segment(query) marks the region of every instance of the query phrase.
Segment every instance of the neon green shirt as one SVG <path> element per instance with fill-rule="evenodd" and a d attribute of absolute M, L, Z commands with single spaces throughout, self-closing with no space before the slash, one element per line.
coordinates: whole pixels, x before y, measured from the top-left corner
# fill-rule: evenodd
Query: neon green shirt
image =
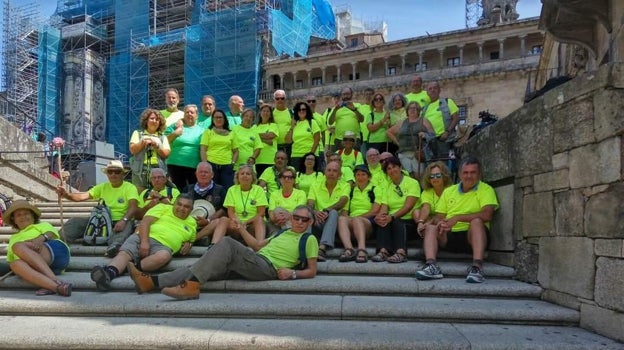
<path fill-rule="evenodd" d="M 320 129 L 321 133 L 321 135 L 324 135 L 328 128 L 325 120 L 324 116 L 318 113 L 319 112 L 314 112 L 313 115 L 313 119 L 318 125 Z M 323 137 L 321 137 L 319 141 L 319 146 L 318 146 L 322 151 L 324 147 L 325 146 L 323 142 Z"/>
<path fill-rule="evenodd" d="M 277 124 L 273 123 L 267 124 L 258 124 L 253 126 L 253 129 L 258 135 L 266 133 L 273 133 L 277 136 L 273 140 L 272 144 L 269 145 L 261 141 L 262 148 L 255 163 L 258 164 L 274 164 L 274 157 L 277 150 L 277 139 L 279 135 L 279 130 Z"/>
<path fill-rule="evenodd" d="M 274 211 L 278 206 L 287 210 L 292 213 L 297 206 L 301 205 L 305 205 L 307 201 L 307 196 L 305 192 L 301 190 L 295 188 L 290 196 L 287 198 L 283 197 L 282 191 L 276 191 L 271 193 L 269 201 L 269 211 Z"/>
<path fill-rule="evenodd" d="M 342 140 L 343 136 L 346 131 L 352 131 L 357 134 L 360 129 L 360 123 L 357 118 L 355 112 L 346 107 L 341 107 L 336 111 L 335 118 L 335 129 L 334 138 L 338 140 Z M 354 107 L 359 110 L 360 106 L 360 103 L 354 103 Z"/>
<path fill-rule="evenodd" d="M 259 149 L 263 148 L 263 144 L 260 139 L 256 131 L 252 128 L 246 128 L 241 125 L 238 125 L 233 128 L 232 134 L 238 147 L 239 154 L 238 161 L 235 167 L 236 171 L 241 164 L 247 164 L 247 160 L 253 156 L 254 149 Z"/>
<path fill-rule="evenodd" d="M 355 217 L 360 216 L 370 211 L 374 203 L 380 204 L 383 197 L 383 190 L 378 186 L 376 186 L 370 183 L 361 191 L 357 185 L 353 187 L 353 194 L 351 199 L 350 197 L 349 208 L 349 217 Z M 371 190 L 374 194 L 374 202 L 371 202 L 371 195 L 368 194 Z"/>
<path fill-rule="evenodd" d="M 440 198 L 435 192 L 434 188 L 430 188 L 423 191 L 420 198 L 420 208 L 425 203 L 429 204 L 430 208 L 430 216 L 436 215 L 437 211 L 436 211 Z"/>
<path fill-rule="evenodd" d="M 346 154 L 344 149 L 340 149 L 338 152 L 341 158 L 343 167 L 347 167 L 352 170 L 358 165 L 363 164 L 364 164 L 363 158 L 361 152 L 358 151 L 354 149 L 352 149 L 350 153 Z"/>
<path fill-rule="evenodd" d="M 440 98 L 427 106 L 425 113 L 425 118 L 430 121 L 434 130 L 436 137 L 444 133 L 445 131 L 444 119 L 442 113 L 439 109 L 440 105 Z M 456 105 L 453 100 L 449 98 L 447 102 L 450 114 L 451 115 L 458 113 L 459 109 Z"/>
<path fill-rule="evenodd" d="M 341 176 L 340 180 L 345 182 L 345 183 L 349 184 L 349 182 L 354 182 L 355 180 L 354 174 L 352 169 L 350 167 L 346 166 L 342 166 L 341 169 Z"/>
<path fill-rule="evenodd" d="M 146 193 L 152 190 L 146 189 L 140 193 L 139 196 L 138 203 L 138 207 L 141 208 L 145 207 L 150 200 L 148 196 L 146 200 Z M 172 188 L 171 192 L 172 196 L 173 197 L 169 201 L 173 204 L 180 193 L 180 191 L 176 188 Z M 165 197 L 167 197 L 168 193 L 167 188 L 166 186 L 163 190 L 159 191 L 159 194 Z"/>
<path fill-rule="evenodd" d="M 301 157 L 307 153 L 311 152 L 314 142 L 314 135 L 318 135 L 320 137 L 320 128 L 315 120 L 308 121 L 307 119 L 302 121 L 297 121 L 293 130 L 292 138 L 293 138 L 292 150 L 291 157 Z M 318 146 L 313 154 L 318 155 L 320 146 L 319 148 Z M 320 139 L 319 140 L 319 146 L 320 144 Z"/>
<path fill-rule="evenodd" d="M 197 224 L 195 219 L 189 215 L 186 219 L 181 219 L 175 216 L 173 212 L 173 205 L 159 204 L 148 210 L 145 215 L 156 218 L 149 228 L 149 237 L 154 239 L 172 250 L 172 254 L 179 252 L 184 242 L 194 242 L 196 238 L 196 232 Z"/>
<path fill-rule="evenodd" d="M 258 254 L 267 258 L 273 265 L 276 269 L 285 268 L 293 268 L 299 264 L 299 241 L 303 234 L 288 230 L 276 237 L 271 239 L 267 245 L 259 250 Z M 306 243 L 305 254 L 308 259 L 318 257 L 318 240 L 312 235 L 310 235 Z"/>
<path fill-rule="evenodd" d="M 268 205 L 267 197 L 263 189 L 257 185 L 253 185 L 249 191 L 242 191 L 240 185 L 234 185 L 228 189 L 224 202 L 224 207 L 233 207 L 238 218 L 242 220 L 247 220 L 255 216 L 258 212 L 257 207 L 267 207 Z"/>
<path fill-rule="evenodd" d="M 278 190 L 280 186 L 278 179 L 279 175 L 276 170 L 273 166 L 272 166 L 265 169 L 257 180 L 263 180 L 266 184 L 267 190 L 268 195 Z"/>
<path fill-rule="evenodd" d="M 383 204 L 388 205 L 388 213 L 392 215 L 402 208 L 408 196 L 409 197 L 415 197 L 418 203 L 418 198 L 420 197 L 421 189 L 418 181 L 404 174 L 401 182 L 398 186 L 389 180 L 386 185 L 384 192 Z M 412 208 L 404 215 L 400 218 L 404 219 L 410 219 L 411 217 Z"/>
<path fill-rule="evenodd" d="M 310 192 L 308 194 L 308 200 L 315 200 L 315 210 L 322 210 L 335 204 L 343 197 L 348 198 L 351 186 L 349 184 L 343 181 L 339 180 L 331 194 L 329 192 L 326 185 L 326 178 L 321 181 L 317 182 L 317 185 L 310 188 Z M 345 208 L 348 204 L 348 200 L 345 206 Z"/>
<path fill-rule="evenodd" d="M 321 172 L 315 172 L 311 174 L 297 173 L 296 184 L 298 188 L 302 190 L 307 194 L 309 194 L 309 189 L 317 183 L 325 179 L 325 175 Z"/>
<path fill-rule="evenodd" d="M 136 187 L 130 183 L 124 181 L 121 186 L 114 188 L 110 182 L 101 183 L 91 188 L 88 192 L 91 198 L 99 200 L 100 199 L 104 200 L 105 204 L 111 209 L 111 219 L 114 221 L 122 220 L 129 207 L 129 202 L 132 200 L 136 200 L 138 206 L 139 199 Z"/>
<path fill-rule="evenodd" d="M 385 186 L 387 182 L 387 177 L 383 170 L 382 166 L 378 163 L 377 167 L 371 167 L 369 164 L 369 170 L 371 173 L 371 183 L 372 183 L 376 186 L 380 186 L 385 187 Z"/>
<path fill-rule="evenodd" d="M 277 138 L 276 137 L 277 144 L 282 144 L 286 143 L 285 137 L 289 130 L 291 125 L 292 116 L 290 110 L 287 108 L 281 111 L 277 109 L 273 109 L 273 116 L 274 120 L 278 127 L 279 132 Z"/>
<path fill-rule="evenodd" d="M 479 213 L 483 207 L 490 205 L 496 210 L 499 206 L 494 189 L 489 185 L 481 181 L 472 189 L 466 193 L 461 191 L 461 183 L 446 188 L 442 194 L 436 208 L 436 212 L 440 214 L 446 214 L 444 218 L 449 219 L 458 215 Z M 451 229 L 452 232 L 467 231 L 469 227 L 469 222 L 457 222 Z M 486 222 L 486 227 L 490 228 L 490 223 Z"/>
<path fill-rule="evenodd" d="M 360 124 L 360 131 L 362 136 L 362 140 L 363 140 L 367 141 L 369 137 L 369 131 L 367 127 L 368 122 L 367 121 L 367 116 L 370 116 L 371 112 L 371 108 L 370 104 L 361 104 L 358 109 L 363 116 L 364 116 L 364 120 Z"/>
<path fill-rule="evenodd" d="M 386 135 L 387 127 L 384 125 L 375 131 L 368 134 L 368 142 L 373 143 L 377 143 L 388 142 L 388 139 Z M 369 113 L 365 115 L 365 125 L 377 123 L 385 117 L 385 112 L 373 112 L 372 115 Z"/>
<path fill-rule="evenodd" d="M 419 93 L 415 93 L 411 92 L 406 95 L 405 96 L 408 102 L 416 101 L 420 106 L 421 108 L 430 103 L 430 98 L 426 91 L 422 89 Z"/>
<path fill-rule="evenodd" d="M 398 109 L 394 109 L 390 111 L 390 122 L 391 126 L 392 126 L 406 119 L 407 118 L 406 111 L 404 107 Z"/>
<path fill-rule="evenodd" d="M 234 149 L 238 148 L 237 142 L 231 131 L 226 135 L 221 135 L 211 129 L 207 129 L 203 133 L 199 144 L 207 146 L 206 154 L 207 160 L 214 164 L 223 165 L 231 164 L 233 151 Z"/>
<path fill-rule="evenodd" d="M 46 222 L 41 222 L 37 224 L 32 224 L 28 226 L 14 234 L 10 236 L 6 257 L 6 261 L 9 263 L 21 259 L 13 251 L 13 245 L 17 243 L 31 240 L 47 232 L 51 232 L 54 236 L 54 239 L 60 239 L 60 237 L 57 229 L 50 224 Z"/>

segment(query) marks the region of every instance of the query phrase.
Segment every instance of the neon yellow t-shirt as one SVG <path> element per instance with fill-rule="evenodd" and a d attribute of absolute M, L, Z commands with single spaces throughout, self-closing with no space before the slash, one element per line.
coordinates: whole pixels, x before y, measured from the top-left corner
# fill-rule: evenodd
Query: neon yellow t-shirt
<path fill-rule="evenodd" d="M 325 180 L 325 175 L 321 172 L 315 172 L 311 174 L 297 173 L 296 184 L 298 188 L 302 190 L 307 194 L 309 194 L 309 189 L 320 181 Z"/>
<path fill-rule="evenodd" d="M 334 138 L 338 140 L 342 140 L 343 136 L 346 131 L 352 131 L 356 133 L 360 130 L 360 123 L 357 118 L 355 112 L 346 107 L 341 107 L 336 111 L 335 118 L 335 129 Z M 354 103 L 354 107 L 359 110 L 361 104 L 357 103 Z"/>
<path fill-rule="evenodd" d="M 273 166 L 272 166 L 265 169 L 257 180 L 263 180 L 266 184 L 267 190 L 268 195 L 278 190 L 280 186 L 278 179 L 279 175 L 276 170 Z"/>
<path fill-rule="evenodd" d="M 481 211 L 483 207 L 490 205 L 496 210 L 499 206 L 494 189 L 486 183 L 481 181 L 472 189 L 466 193 L 460 191 L 461 183 L 449 187 L 444 190 L 436 208 L 437 213 L 446 214 L 445 218 L 449 219 L 458 215 L 469 214 L 473 214 Z M 469 222 L 457 222 L 450 231 L 456 232 L 469 230 Z M 490 223 L 486 222 L 486 227 L 490 228 Z"/>
<path fill-rule="evenodd" d="M 170 146 L 167 138 L 160 133 L 154 134 L 149 134 L 146 129 L 141 132 L 136 130 L 131 134 L 130 144 L 137 144 L 145 138 L 150 138 L 159 144 L 160 144 L 159 148 L 166 150 L 170 150 Z M 144 159 L 144 164 L 158 165 L 158 154 L 154 148 L 151 158 L 147 158 L 147 152 Z"/>
<path fill-rule="evenodd" d="M 17 243 L 31 240 L 47 232 L 51 232 L 54 236 L 55 239 L 60 239 L 60 237 L 57 229 L 50 224 L 46 222 L 41 222 L 37 224 L 32 224 L 26 227 L 18 232 L 10 236 L 7 252 L 6 259 L 8 263 L 21 259 L 13 251 L 13 245 Z"/>
<path fill-rule="evenodd" d="M 313 115 L 313 120 L 316 121 L 320 129 L 321 133 L 321 135 L 324 135 L 328 128 L 325 120 L 324 116 L 318 113 L 319 112 L 314 112 Z M 325 145 L 323 142 L 323 137 L 321 137 L 319 141 L 319 146 L 320 150 L 323 150 Z"/>
<path fill-rule="evenodd" d="M 236 125 L 233 129 L 232 133 L 235 140 L 235 142 L 238 146 L 239 155 L 237 163 L 235 166 L 236 171 L 241 164 L 247 164 L 247 160 L 253 156 L 254 149 L 261 149 L 263 144 L 260 139 L 256 131 L 252 128 L 246 128 L 241 125 Z"/>
<path fill-rule="evenodd" d="M 143 190 L 139 195 L 138 203 L 138 207 L 141 208 L 145 207 L 150 200 L 149 197 L 146 197 L 146 193 L 149 191 L 150 192 L 152 191 L 148 189 Z M 173 204 L 180 193 L 180 191 L 176 188 L 172 188 L 171 191 L 172 198 L 169 201 Z M 168 195 L 168 191 L 166 186 L 163 190 L 159 191 L 159 194 L 165 197 L 169 196 Z"/>
<path fill-rule="evenodd" d="M 318 182 L 317 181 L 317 185 L 310 188 L 308 195 L 308 200 L 315 200 L 315 210 L 322 210 L 335 204 L 343 197 L 347 197 L 347 202 L 344 207 L 348 207 L 348 200 L 350 189 L 351 188 L 349 184 L 343 181 L 339 180 L 331 194 L 329 192 L 326 185 L 326 179 L 323 180 Z"/>
<path fill-rule="evenodd" d="M 353 195 L 350 199 L 349 216 L 354 217 L 360 216 L 370 211 L 372 207 L 373 203 L 381 204 L 383 196 L 383 189 L 370 183 L 361 191 L 357 185 L 353 187 Z M 371 190 L 374 195 L 374 202 L 371 202 L 372 195 L 368 194 Z"/>
<path fill-rule="evenodd" d="M 274 211 L 278 206 L 287 210 L 292 213 L 297 206 L 301 205 L 305 205 L 307 201 L 307 197 L 305 192 L 301 190 L 295 188 L 290 196 L 287 198 L 283 197 L 282 191 L 277 191 L 273 192 L 270 196 L 269 203 L 269 211 Z"/>
<path fill-rule="evenodd" d="M 419 202 L 420 202 L 420 208 L 425 203 L 429 204 L 430 208 L 430 216 L 432 216 L 436 214 L 437 213 L 436 209 L 439 202 L 440 198 L 435 192 L 436 191 L 432 188 L 428 188 L 422 192 Z"/>
<path fill-rule="evenodd" d="M 425 113 L 425 118 L 430 121 L 434 130 L 436 137 L 437 137 L 444 133 L 445 129 L 444 120 L 442 113 L 439 109 L 440 105 L 440 98 L 427 106 Z M 458 113 L 459 109 L 456 105 L 453 100 L 449 98 L 447 102 L 450 114 L 451 115 Z"/>
<path fill-rule="evenodd" d="M 364 116 L 363 120 L 360 124 L 360 131 L 362 136 L 361 140 L 368 141 L 369 135 L 369 131 L 367 127 L 368 122 L 367 121 L 367 116 L 370 117 L 371 112 L 371 108 L 370 104 L 361 104 L 358 109 L 363 116 Z"/>
<path fill-rule="evenodd" d="M 274 162 L 275 153 L 277 152 L 277 137 L 273 139 L 273 143 L 269 145 L 261 141 L 262 148 L 255 163 L 258 164 L 273 164 Z M 279 136 L 279 132 L 277 124 L 273 123 L 267 124 L 259 124 L 252 127 L 254 131 L 257 135 L 263 134 L 268 132 L 273 133 L 277 136 Z"/>
<path fill-rule="evenodd" d="M 414 101 L 415 101 L 419 104 L 421 108 L 423 107 L 431 102 L 429 96 L 425 90 L 421 90 L 419 93 L 415 93 L 411 92 L 406 95 L 405 96 L 408 103 Z"/>
<path fill-rule="evenodd" d="M 341 150 L 337 151 L 341 158 L 343 167 L 347 167 L 352 170 L 358 165 L 364 164 L 363 158 L 362 154 L 358 150 L 352 149 L 350 154 L 346 154 L 343 148 Z"/>
<path fill-rule="evenodd" d="M 203 133 L 199 144 L 207 146 L 206 156 L 207 154 L 207 160 L 214 164 L 223 165 L 232 164 L 232 158 L 233 150 L 238 147 L 236 139 L 234 137 L 232 132 L 230 132 L 226 135 L 221 135 L 211 129 L 207 129 Z"/>
<path fill-rule="evenodd" d="M 386 185 L 384 192 L 383 204 L 388 205 L 388 214 L 393 214 L 402 208 L 408 197 L 415 197 L 418 203 L 418 198 L 420 197 L 421 189 L 418 181 L 404 174 L 401 182 L 398 186 L 389 180 Z M 404 219 L 410 219 L 411 217 L 412 208 L 404 215 L 400 218 Z"/>
<path fill-rule="evenodd" d="M 372 183 L 376 186 L 381 186 L 385 188 L 385 186 L 387 182 L 387 177 L 383 170 L 382 166 L 379 163 L 377 167 L 371 167 L 369 164 L 369 170 L 371 173 L 371 183 Z"/>
<path fill-rule="evenodd" d="M 398 109 L 394 109 L 390 111 L 390 122 L 391 126 L 392 126 L 406 119 L 407 119 L 406 111 L 404 107 Z"/>
<path fill-rule="evenodd" d="M 277 144 L 282 144 L 286 143 L 285 137 L 289 130 L 291 126 L 291 120 L 293 119 L 290 110 L 287 108 L 281 111 L 277 109 L 273 109 L 273 116 L 274 120 L 278 127 L 279 134 L 276 138 Z"/>
<path fill-rule="evenodd" d="M 297 121 L 293 130 L 292 136 L 293 140 L 291 157 L 301 157 L 307 153 L 311 152 L 314 142 L 314 135 L 318 135 L 320 137 L 320 128 L 315 120 L 308 121 L 307 119 L 302 121 Z M 317 146 L 314 154 L 318 156 L 320 147 Z M 319 141 L 320 146 L 320 140 Z"/>
<path fill-rule="evenodd" d="M 341 176 L 340 180 L 348 184 L 350 183 L 348 182 L 354 182 L 355 180 L 354 174 L 352 169 L 350 167 L 346 166 L 342 166 L 341 169 Z"/>
<path fill-rule="evenodd" d="M 384 125 L 380 127 L 380 128 L 373 132 L 370 132 L 369 135 L 368 142 L 373 143 L 377 143 L 388 142 L 388 139 L 386 135 L 387 127 Z M 369 113 L 365 115 L 365 125 L 377 123 L 385 117 L 385 112 L 373 112 L 373 116 Z"/>
<path fill-rule="evenodd" d="M 130 183 L 124 181 L 121 186 L 114 188 L 110 182 L 101 183 L 91 188 L 88 192 L 93 199 L 102 199 L 111 211 L 111 220 L 116 221 L 121 220 L 129 208 L 129 204 L 130 200 L 136 200 L 138 207 L 139 198 L 136 187 Z"/>
<path fill-rule="evenodd" d="M 234 185 L 228 189 L 224 202 L 224 207 L 233 207 L 238 218 L 242 220 L 248 220 L 255 216 L 258 212 L 257 207 L 267 207 L 268 205 L 267 197 L 263 189 L 257 185 L 253 185 L 249 191 L 242 191 L 240 185 Z"/>
<path fill-rule="evenodd" d="M 259 250 L 258 254 L 267 258 L 273 265 L 276 269 L 285 268 L 293 268 L 299 264 L 299 241 L 303 234 L 288 230 L 276 237 L 271 239 L 267 245 Z M 310 235 L 306 242 L 305 254 L 307 259 L 318 257 L 318 241 L 314 235 Z"/>
<path fill-rule="evenodd" d="M 195 219 L 190 215 L 185 219 L 181 219 L 175 216 L 173 212 L 173 205 L 159 204 L 148 210 L 145 215 L 156 218 L 149 228 L 149 237 L 154 239 L 172 250 L 174 254 L 180 250 L 184 242 L 194 242 L 196 238 L 196 232 L 197 224 Z"/>

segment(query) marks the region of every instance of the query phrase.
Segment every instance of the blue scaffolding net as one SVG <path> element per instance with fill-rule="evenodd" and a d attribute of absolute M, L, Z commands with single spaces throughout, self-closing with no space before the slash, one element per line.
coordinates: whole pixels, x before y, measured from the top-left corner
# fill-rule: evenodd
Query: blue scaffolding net
<path fill-rule="evenodd" d="M 38 40 L 38 73 L 37 120 L 39 125 L 45 130 L 54 134 L 47 137 L 59 135 L 60 101 L 59 87 L 61 83 L 62 54 L 59 54 L 61 47 L 61 35 L 60 30 L 47 25 L 40 28 Z"/>

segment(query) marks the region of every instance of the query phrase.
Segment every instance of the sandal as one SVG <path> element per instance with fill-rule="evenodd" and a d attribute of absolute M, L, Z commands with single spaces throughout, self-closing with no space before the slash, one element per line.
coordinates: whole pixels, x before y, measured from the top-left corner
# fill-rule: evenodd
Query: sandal
<path fill-rule="evenodd" d="M 355 249 L 351 248 L 346 248 L 343 253 L 339 256 L 339 262 L 345 262 L 352 261 L 356 260 L 356 253 Z"/>
<path fill-rule="evenodd" d="M 407 261 L 407 258 L 405 253 L 396 252 L 395 254 L 387 258 L 387 262 L 390 263 L 403 263 Z"/>
<path fill-rule="evenodd" d="M 371 258 L 371 261 L 376 262 L 381 262 L 386 261 L 389 255 L 387 251 L 380 250 L 378 253 Z"/>
<path fill-rule="evenodd" d="M 368 255 L 366 250 L 364 249 L 358 249 L 357 251 L 357 255 L 355 261 L 357 263 L 366 263 L 368 260 Z M 360 255 L 360 253 L 362 253 L 365 255 Z"/>
<path fill-rule="evenodd" d="M 35 293 L 36 296 L 41 296 L 52 295 L 56 294 L 55 292 L 44 288 L 42 288 L 35 291 Z"/>
<path fill-rule="evenodd" d="M 325 262 L 327 259 L 327 254 L 325 249 L 319 247 L 318 251 L 318 255 L 317 260 L 319 262 Z"/>
<path fill-rule="evenodd" d="M 57 285 L 56 289 L 56 293 L 62 296 L 69 297 L 72 293 L 72 289 L 73 285 L 70 283 L 66 282 L 56 281 Z"/>

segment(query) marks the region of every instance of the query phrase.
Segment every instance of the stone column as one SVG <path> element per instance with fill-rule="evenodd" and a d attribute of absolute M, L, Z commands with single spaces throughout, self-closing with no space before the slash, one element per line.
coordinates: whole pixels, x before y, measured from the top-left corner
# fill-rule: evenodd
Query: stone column
<path fill-rule="evenodd" d="M 479 55 L 478 56 L 478 61 L 480 64 L 483 60 L 483 48 L 484 42 L 477 42 Z"/>
<path fill-rule="evenodd" d="M 388 68 L 388 57 L 384 57 L 383 60 L 384 58 L 384 76 L 388 76 L 389 75 Z"/>
<path fill-rule="evenodd" d="M 355 63 L 351 63 L 352 69 L 352 80 L 355 81 L 356 79 L 356 63 L 354 62 Z"/>
<path fill-rule="evenodd" d="M 499 59 L 503 59 L 504 57 L 504 43 L 505 39 L 504 38 L 502 39 L 498 39 L 499 45 Z"/>
<path fill-rule="evenodd" d="M 368 78 L 371 79 L 372 79 L 373 67 L 373 60 L 371 59 L 372 60 L 367 60 L 368 66 Z"/>
<path fill-rule="evenodd" d="M 444 48 L 439 48 L 441 49 L 438 49 L 440 61 L 439 59 L 439 68 L 444 68 Z"/>
<path fill-rule="evenodd" d="M 460 61 L 459 64 L 462 65 L 464 64 L 463 57 L 463 53 L 464 45 L 458 45 L 459 51 L 459 57 Z"/>
<path fill-rule="evenodd" d="M 284 73 L 280 74 L 279 73 L 280 81 L 280 89 L 284 89 Z"/>
<path fill-rule="evenodd" d="M 405 70 L 406 58 L 406 54 L 401 54 L 401 74 L 405 74 L 406 73 Z"/>
<path fill-rule="evenodd" d="M 322 67 L 321 69 L 322 71 L 321 82 L 324 86 L 327 82 L 326 81 L 325 75 L 326 77 L 326 67 Z"/>
<path fill-rule="evenodd" d="M 337 83 L 340 83 L 341 81 L 341 69 L 340 65 L 338 66 L 337 67 Z"/>
<path fill-rule="evenodd" d="M 520 52 L 520 57 L 525 57 L 526 55 L 526 50 L 525 43 L 526 35 L 523 35 L 519 37 L 520 39 L 520 48 L 521 54 Z"/>
<path fill-rule="evenodd" d="M 308 88 L 312 86 L 311 79 L 311 70 L 306 70 L 307 74 L 307 86 Z"/>
<path fill-rule="evenodd" d="M 418 71 L 423 71 L 423 59 L 424 51 L 423 53 L 422 51 L 417 53 L 419 58 L 419 67 Z"/>

